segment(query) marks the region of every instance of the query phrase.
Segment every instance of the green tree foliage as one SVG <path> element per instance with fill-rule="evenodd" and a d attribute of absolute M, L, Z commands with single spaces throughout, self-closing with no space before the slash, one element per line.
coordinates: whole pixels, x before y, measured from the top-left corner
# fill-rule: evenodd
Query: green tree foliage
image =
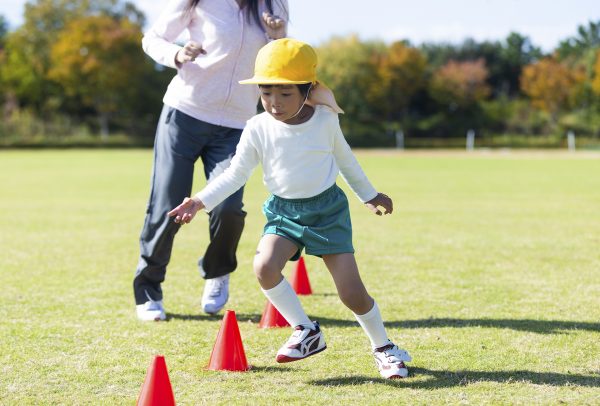
<path fill-rule="evenodd" d="M 492 93 L 497 96 L 504 95 L 515 98 L 519 93 L 519 77 L 524 66 L 538 59 L 542 56 L 541 50 L 533 45 L 529 38 L 516 33 L 510 33 L 504 41 L 491 41 L 477 42 L 469 38 L 458 46 L 449 44 L 423 44 L 420 48 L 429 62 L 430 69 L 434 71 L 451 61 L 471 61 L 483 59 L 488 70 L 487 81 L 491 88 Z"/>
<path fill-rule="evenodd" d="M 508 35 L 503 43 L 500 52 L 501 67 L 495 69 L 496 74 L 501 78 L 499 81 L 501 88 L 501 93 L 513 97 L 519 96 L 520 90 L 520 77 L 524 67 L 538 60 L 543 57 L 543 53 L 539 47 L 534 46 L 529 37 L 513 32 Z"/>
<path fill-rule="evenodd" d="M 377 65 L 378 69 L 379 80 L 374 85 L 375 92 L 377 92 L 379 101 L 378 105 L 382 111 L 382 118 L 391 122 L 400 122 L 406 119 L 407 110 L 414 95 L 423 88 L 425 84 L 427 63 L 425 58 L 418 49 L 410 47 L 401 42 L 394 42 L 381 54 Z"/>
<path fill-rule="evenodd" d="M 317 52 L 319 56 L 318 73 L 319 79 L 334 90 L 337 100 L 346 113 L 342 121 L 342 127 L 354 145 L 366 146 L 381 145 L 387 137 L 384 123 L 379 120 L 379 111 L 378 102 L 381 97 L 378 85 L 380 81 L 377 62 L 385 51 L 385 44 L 377 42 L 361 42 L 357 36 L 350 36 L 345 38 L 335 37 L 318 48 Z"/>
<path fill-rule="evenodd" d="M 0 16 L 0 50 L 4 48 L 5 41 L 8 31 L 8 23 L 5 17 L 1 15 Z"/>
<path fill-rule="evenodd" d="M 596 59 L 594 67 L 594 78 L 592 84 L 592 88 L 596 95 L 600 96 L 600 51 L 598 51 L 596 57 Z"/>
<path fill-rule="evenodd" d="M 8 24 L 4 16 L 0 15 L 0 66 L 4 65 L 5 61 L 5 53 L 4 49 L 5 39 L 8 32 Z M 3 77 L 2 76 L 2 72 L 0 69 L 0 104 L 3 104 L 5 100 L 5 93 L 6 91 Z"/>
<path fill-rule="evenodd" d="M 135 78 L 147 76 L 147 70 L 152 67 L 145 60 L 140 46 L 141 36 L 140 27 L 126 18 L 119 19 L 105 15 L 100 15 L 80 18 L 71 21 L 60 33 L 51 49 L 51 67 L 48 73 L 48 77 L 58 83 L 69 97 L 79 100 L 84 108 L 88 108 L 98 114 L 103 135 L 108 134 L 108 124 L 110 115 L 118 111 L 130 113 L 129 104 L 136 99 L 138 89 L 142 86 Z"/>
<path fill-rule="evenodd" d="M 0 69 L 0 74 L 4 79 L 6 85 L 17 97 L 21 105 L 30 108 L 39 113 L 52 113 L 65 104 L 62 90 L 48 75 L 51 65 L 51 49 L 63 29 L 73 20 L 89 15 L 100 14 L 119 15 L 143 22 L 143 15 L 129 3 L 122 3 L 117 0 L 33 0 L 25 4 L 24 22 L 18 29 L 8 35 L 5 50 L 6 55 L 5 61 Z"/>
<path fill-rule="evenodd" d="M 595 22 L 590 21 L 587 26 L 581 25 L 577 27 L 577 34 L 561 42 L 557 48 L 557 52 L 560 59 L 566 59 L 570 57 L 579 58 L 586 57 L 590 50 L 596 50 L 600 48 L 600 21 Z"/>
<path fill-rule="evenodd" d="M 22 109 L 30 110 L 36 116 L 48 121 L 60 114 L 73 118 L 78 122 L 87 122 L 89 117 L 102 117 L 100 121 L 91 122 L 92 127 L 106 130 L 109 117 L 113 125 L 126 130 L 131 134 L 154 134 L 150 129 L 154 124 L 161 105 L 160 99 L 172 72 L 154 69 L 155 65 L 141 50 L 141 28 L 145 21 L 144 15 L 131 3 L 118 0 L 35 0 L 26 4 L 23 24 L 14 31 L 8 34 L 0 71 L 0 83 Z"/>
<path fill-rule="evenodd" d="M 50 67 L 50 49 L 60 31 L 68 21 L 82 15 L 88 7 L 88 2 L 81 0 L 38 0 L 34 2 L 30 2 L 25 5 L 24 22 L 19 28 L 8 36 L 6 46 L 6 60 L 2 67 L 2 74 L 7 85 L 19 100 L 21 104 L 30 107 L 39 112 L 47 111 L 60 97 L 60 89 L 48 79 L 47 74 Z"/>

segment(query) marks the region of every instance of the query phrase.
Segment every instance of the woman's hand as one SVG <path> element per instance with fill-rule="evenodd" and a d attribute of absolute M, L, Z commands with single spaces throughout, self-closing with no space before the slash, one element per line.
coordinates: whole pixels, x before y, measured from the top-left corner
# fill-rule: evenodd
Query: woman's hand
<path fill-rule="evenodd" d="M 190 223 L 198 211 L 205 207 L 203 203 L 199 200 L 192 198 L 186 197 L 181 204 L 172 210 L 168 212 L 168 217 L 175 217 L 174 222 L 181 224 Z"/>
<path fill-rule="evenodd" d="M 275 16 L 267 12 L 263 12 L 262 17 L 266 32 L 268 37 L 272 39 L 277 39 L 284 38 L 287 33 L 287 24 L 285 20 L 277 16 Z"/>
<path fill-rule="evenodd" d="M 180 66 L 185 63 L 189 62 L 194 61 L 197 56 L 201 54 L 206 54 L 206 52 L 201 45 L 193 41 L 188 41 L 177 53 L 175 58 L 177 66 Z"/>
<path fill-rule="evenodd" d="M 393 203 L 391 199 L 386 195 L 382 193 L 378 193 L 376 197 L 365 203 L 368 208 L 377 215 L 381 216 L 383 214 L 391 214 L 393 211 Z M 382 206 L 386 210 L 383 212 L 377 207 Z"/>

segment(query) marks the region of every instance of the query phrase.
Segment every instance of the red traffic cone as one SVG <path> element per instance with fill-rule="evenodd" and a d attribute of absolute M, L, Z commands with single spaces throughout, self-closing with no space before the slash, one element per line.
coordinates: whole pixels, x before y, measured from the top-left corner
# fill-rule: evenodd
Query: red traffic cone
<path fill-rule="evenodd" d="M 168 406 L 175 405 L 175 401 L 164 357 L 165 356 L 157 355 L 148 369 L 147 374 L 138 399 L 136 404 L 139 406 Z"/>
<path fill-rule="evenodd" d="M 259 326 L 260 328 L 283 327 L 291 326 L 284 317 L 280 313 L 272 304 L 268 299 L 266 305 L 260 321 Z"/>
<path fill-rule="evenodd" d="M 213 370 L 246 371 L 250 369 L 247 362 L 236 317 L 235 312 L 231 310 L 226 310 L 216 341 L 211 354 L 208 369 Z"/>
<path fill-rule="evenodd" d="M 300 257 L 297 264 L 295 269 L 291 277 L 291 284 L 295 292 L 299 295 L 311 295 L 312 291 L 303 257 Z"/>

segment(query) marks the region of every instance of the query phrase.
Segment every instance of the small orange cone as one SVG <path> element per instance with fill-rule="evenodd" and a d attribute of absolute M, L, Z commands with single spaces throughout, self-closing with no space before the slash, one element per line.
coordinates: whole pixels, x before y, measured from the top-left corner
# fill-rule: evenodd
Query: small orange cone
<path fill-rule="evenodd" d="M 216 341 L 211 354 L 208 368 L 209 370 L 246 371 L 250 369 L 247 362 L 243 345 L 236 317 L 235 312 L 231 310 L 226 310 Z"/>
<path fill-rule="evenodd" d="M 157 355 L 148 369 L 147 374 L 138 399 L 136 404 L 139 406 L 175 406 L 175 401 L 164 357 L 161 355 Z"/>
<path fill-rule="evenodd" d="M 305 264 L 303 257 L 300 257 L 297 264 L 295 269 L 291 277 L 291 284 L 295 292 L 299 295 L 311 295 L 312 291 L 309 280 Z"/>
<path fill-rule="evenodd" d="M 266 305 L 260 321 L 259 326 L 260 328 L 283 327 L 291 326 L 284 317 L 280 313 L 272 304 L 268 299 Z"/>

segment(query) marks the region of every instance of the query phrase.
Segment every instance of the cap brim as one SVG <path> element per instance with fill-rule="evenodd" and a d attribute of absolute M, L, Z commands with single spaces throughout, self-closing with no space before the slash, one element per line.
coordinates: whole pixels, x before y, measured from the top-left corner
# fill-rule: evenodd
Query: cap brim
<path fill-rule="evenodd" d="M 263 77 L 255 76 L 249 79 L 239 81 L 238 83 L 243 84 L 255 84 L 272 85 L 295 84 L 302 84 L 313 83 L 309 80 L 292 80 L 281 78 Z"/>

